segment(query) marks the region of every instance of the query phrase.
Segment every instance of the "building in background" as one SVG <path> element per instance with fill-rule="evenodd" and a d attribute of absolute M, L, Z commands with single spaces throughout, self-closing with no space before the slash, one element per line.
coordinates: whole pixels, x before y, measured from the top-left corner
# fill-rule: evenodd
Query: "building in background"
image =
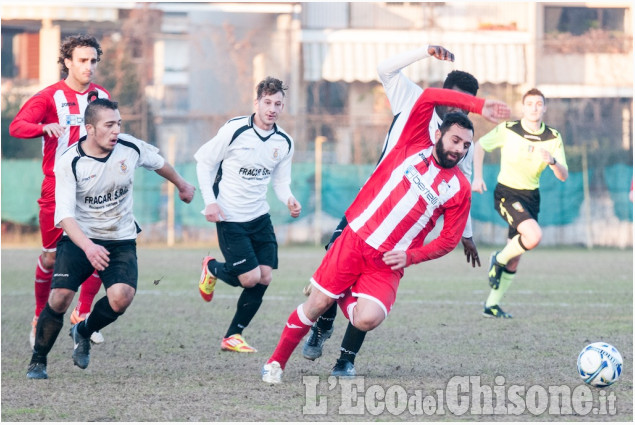
<path fill-rule="evenodd" d="M 449 71 L 459 69 L 471 72 L 481 83 L 480 95 L 506 100 L 519 116 L 521 94 L 536 86 L 548 96 L 547 122 L 562 131 L 571 170 L 587 173 L 590 164 L 603 171 L 583 175 L 584 202 L 593 204 L 572 205 L 587 216 L 572 227 L 560 226 L 557 232 L 547 233 L 545 239 L 583 243 L 569 235 L 584 233 L 587 240 L 600 240 L 607 231 L 588 224 L 615 220 L 605 211 L 617 202 L 610 193 L 626 177 L 609 167 L 619 164 L 632 168 L 633 141 L 633 19 L 631 2 L 451 2 L 402 2 L 138 3 L 51 5 L 2 5 L 2 79 L 3 111 L 11 98 L 16 102 L 60 78 L 57 61 L 59 41 L 66 35 L 84 31 L 97 35 L 110 54 L 99 67 L 97 81 L 124 97 L 123 119 L 180 163 L 189 162 L 197 148 L 214 134 L 229 117 L 249 113 L 255 84 L 267 75 L 275 75 L 290 85 L 286 110 L 280 124 L 296 139 L 296 162 L 313 163 L 318 143 L 324 164 L 371 164 L 376 161 L 392 116 L 376 72 L 377 63 L 392 54 L 431 43 L 443 45 L 456 54 L 455 64 L 424 60 L 405 69 L 408 77 L 424 86 L 439 86 Z M 483 221 L 477 237 L 486 242 L 496 242 L 498 223 Z M 628 230 L 616 225 L 613 239 L 628 233 L 627 244 L 632 245 L 632 210 Z M 475 117 L 476 137 L 488 131 L 493 125 Z M 3 131 L 3 157 L 7 153 Z"/>

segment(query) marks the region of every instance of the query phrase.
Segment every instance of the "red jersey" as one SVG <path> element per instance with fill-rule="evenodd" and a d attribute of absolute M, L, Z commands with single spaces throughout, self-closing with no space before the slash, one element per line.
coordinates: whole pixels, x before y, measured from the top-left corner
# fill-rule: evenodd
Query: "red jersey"
<path fill-rule="evenodd" d="M 10 133 L 13 137 L 22 138 L 31 138 L 42 136 L 42 149 L 43 155 L 42 170 L 46 179 L 54 179 L 54 167 L 56 158 L 70 146 L 79 141 L 86 133 L 84 122 L 84 113 L 88 103 L 87 96 L 90 91 L 97 90 L 99 98 L 109 98 L 110 94 L 101 86 L 91 83 L 86 91 L 80 93 L 70 88 L 65 81 L 61 80 L 39 92 L 28 100 L 15 117 L 10 126 Z M 58 123 L 66 128 L 64 134 L 58 138 L 49 136 L 43 133 L 43 127 L 51 123 Z"/>
<path fill-rule="evenodd" d="M 468 217 L 471 201 L 471 185 L 458 167 L 444 168 L 439 165 L 432 155 L 434 144 L 429 135 L 429 123 L 432 118 L 435 104 L 451 105 L 472 112 L 481 113 L 485 100 L 446 89 L 427 88 L 419 97 L 410 114 L 400 137 L 395 146 L 368 179 L 345 214 L 351 228 L 369 245 L 381 252 L 396 250 L 406 251 L 409 265 L 441 257 L 456 247 L 460 239 Z M 424 246 L 425 239 L 442 214 L 444 218 L 443 230 L 435 240 Z"/>

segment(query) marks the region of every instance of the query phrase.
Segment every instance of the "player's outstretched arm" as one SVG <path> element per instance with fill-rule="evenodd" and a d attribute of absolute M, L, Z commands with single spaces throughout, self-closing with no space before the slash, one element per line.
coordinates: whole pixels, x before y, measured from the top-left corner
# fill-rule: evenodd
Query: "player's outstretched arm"
<path fill-rule="evenodd" d="M 436 59 L 454 62 L 454 54 L 442 46 L 436 45 L 428 45 L 428 54 L 433 57 L 438 58 Z"/>
<path fill-rule="evenodd" d="M 497 123 L 510 117 L 511 113 L 509 106 L 505 103 L 500 101 L 494 100 L 486 99 L 481 113 L 482 116 L 489 121 Z"/>
<path fill-rule="evenodd" d="M 159 175 L 167 180 L 171 182 L 176 186 L 179 191 L 179 197 L 182 201 L 186 203 L 190 203 L 193 198 L 195 191 L 195 187 L 186 181 L 169 163 L 165 162 L 164 166 L 154 171 Z"/>

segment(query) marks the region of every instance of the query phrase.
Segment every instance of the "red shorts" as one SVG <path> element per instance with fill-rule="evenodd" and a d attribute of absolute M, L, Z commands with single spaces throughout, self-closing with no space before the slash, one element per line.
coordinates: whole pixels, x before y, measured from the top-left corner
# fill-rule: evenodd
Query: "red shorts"
<path fill-rule="evenodd" d="M 61 238 L 63 234 L 63 229 L 55 227 L 54 223 L 55 207 L 55 179 L 45 177 L 45 178 L 42 184 L 41 196 L 38 202 L 40 207 L 39 216 L 40 231 L 42 240 L 43 250 L 51 252 L 55 251 L 57 243 Z"/>
<path fill-rule="evenodd" d="M 395 301 L 399 283 L 404 273 L 403 269 L 393 270 L 382 261 L 383 254 L 370 246 L 347 226 L 325 255 L 321 264 L 311 279 L 312 284 L 323 293 L 332 298 L 340 298 L 346 289 L 350 288 L 355 297 L 368 299 L 377 302 L 387 316 Z"/>

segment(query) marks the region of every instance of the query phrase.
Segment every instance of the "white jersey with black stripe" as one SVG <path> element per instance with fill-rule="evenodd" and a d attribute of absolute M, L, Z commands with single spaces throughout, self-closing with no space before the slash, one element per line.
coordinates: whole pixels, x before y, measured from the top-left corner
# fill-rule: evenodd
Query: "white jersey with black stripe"
<path fill-rule="evenodd" d="M 400 137 L 413 107 L 423 92 L 422 88 L 405 76 L 401 70 L 407 66 L 421 59 L 429 58 L 428 45 L 418 49 L 407 51 L 384 60 L 378 66 L 378 74 L 388 98 L 394 118 L 384 143 L 381 156 L 378 164 L 382 161 L 395 145 Z M 464 158 L 459 161 L 458 167 L 471 183 L 474 145 L 472 143 Z M 429 129 L 430 139 L 435 143 L 435 132 L 441 125 L 443 120 L 438 115 L 435 110 L 431 119 Z M 472 237 L 472 224 L 470 215 L 463 233 L 463 237 Z"/>
<path fill-rule="evenodd" d="M 233 118 L 220 128 L 217 135 L 200 147 L 194 156 L 197 162 L 197 173 L 201 192 L 206 205 L 217 203 L 225 215 L 225 221 L 236 222 L 247 222 L 267 213 L 270 208 L 265 198 L 270 180 L 278 199 L 286 205 L 292 194 L 290 189 L 292 156 L 294 152 L 294 146 L 292 138 L 274 123 L 273 129 L 267 132 L 254 126 L 254 115 Z"/>
<path fill-rule="evenodd" d="M 82 140 L 65 151 L 56 162 L 54 170 L 56 179 L 55 197 L 56 199 L 55 226 L 59 228 L 62 220 L 69 217 L 74 218 L 85 235 L 91 239 L 114 240 L 135 239 L 139 229 L 133 215 L 133 187 L 135 168 L 142 167 L 152 171 L 162 168 L 165 162 L 156 147 L 127 134 L 120 134 L 112 152 L 104 158 L 97 158 L 87 155 L 82 148 Z"/>

